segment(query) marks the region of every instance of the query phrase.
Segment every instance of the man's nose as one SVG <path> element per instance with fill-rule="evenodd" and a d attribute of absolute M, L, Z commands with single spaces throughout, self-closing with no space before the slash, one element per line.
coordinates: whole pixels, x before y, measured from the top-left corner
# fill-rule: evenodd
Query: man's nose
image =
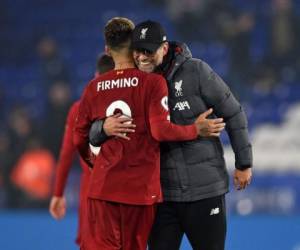
<path fill-rule="evenodd" d="M 148 59 L 148 56 L 143 53 L 140 53 L 139 56 L 139 60 L 143 61 Z"/>

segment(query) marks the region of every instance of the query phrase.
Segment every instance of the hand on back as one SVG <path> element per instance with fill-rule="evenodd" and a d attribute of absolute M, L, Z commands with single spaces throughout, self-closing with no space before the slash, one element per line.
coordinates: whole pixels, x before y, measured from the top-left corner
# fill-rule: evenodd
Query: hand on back
<path fill-rule="evenodd" d="M 199 136 L 204 137 L 216 137 L 220 136 L 221 131 L 225 128 L 225 123 L 223 122 L 223 118 L 219 118 L 211 119 L 207 118 L 211 113 L 212 115 L 213 109 L 211 108 L 199 115 L 195 122 L 195 123 L 197 130 Z"/>
<path fill-rule="evenodd" d="M 112 116 L 106 118 L 103 127 L 104 131 L 107 136 L 116 136 L 127 140 L 131 140 L 130 139 L 127 135 L 127 133 L 131 133 L 135 132 L 134 127 L 135 129 L 136 125 L 132 123 L 132 119 L 133 118 L 121 116 L 123 115 L 119 113 Z"/>

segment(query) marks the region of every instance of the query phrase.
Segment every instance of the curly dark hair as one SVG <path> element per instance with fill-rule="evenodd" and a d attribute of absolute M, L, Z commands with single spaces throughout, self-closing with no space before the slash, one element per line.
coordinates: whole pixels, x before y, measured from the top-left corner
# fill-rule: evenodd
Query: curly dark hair
<path fill-rule="evenodd" d="M 115 17 L 108 21 L 105 27 L 104 32 L 106 45 L 110 47 L 115 50 L 121 49 L 130 46 L 132 33 L 134 28 L 134 23 L 130 20 L 126 18 L 122 17 Z"/>

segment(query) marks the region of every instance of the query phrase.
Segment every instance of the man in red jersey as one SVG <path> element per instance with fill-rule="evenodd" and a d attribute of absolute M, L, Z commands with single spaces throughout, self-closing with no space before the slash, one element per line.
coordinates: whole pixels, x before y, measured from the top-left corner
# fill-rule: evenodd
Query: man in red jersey
<path fill-rule="evenodd" d="M 66 212 L 66 200 L 63 194 L 70 169 L 76 153 L 76 148 L 73 142 L 73 133 L 75 121 L 78 114 L 78 110 L 80 101 L 78 99 L 71 107 L 68 114 L 66 122 L 65 129 L 62 146 L 61 145 L 60 156 L 57 164 L 53 195 L 51 199 L 49 207 L 49 211 L 53 218 L 60 219 L 64 217 Z M 77 235 L 76 243 L 81 246 L 84 236 L 83 223 L 86 217 L 86 203 L 87 189 L 89 180 L 90 172 L 88 165 L 80 158 L 80 164 L 83 171 L 81 176 L 80 193 L 78 228 Z M 97 61 L 97 69 L 96 76 L 103 73 L 113 69 L 114 67 L 114 63 L 111 57 L 107 55 L 101 55 Z"/>
<path fill-rule="evenodd" d="M 193 140 L 197 138 L 201 128 L 197 119 L 195 124 L 184 126 L 175 125 L 168 120 L 169 114 L 167 103 L 167 86 L 164 78 L 156 74 L 142 72 L 135 68 L 130 47 L 132 31 L 135 25 L 127 18 L 112 18 L 105 27 L 105 39 L 108 53 L 112 56 L 115 63 L 115 69 L 92 80 L 86 88 L 80 103 L 79 113 L 75 127 L 74 141 L 82 157 L 91 165 L 88 136 L 89 130 L 93 121 L 107 117 L 119 112 L 128 117 L 132 118 L 136 126 L 135 133 L 129 135 L 130 140 L 125 140 L 121 138 L 113 138 L 102 144 L 100 153 L 94 163 L 88 193 L 88 221 L 90 237 L 81 249 L 88 250 L 100 249 L 105 250 L 121 249 L 126 250 L 146 250 L 147 241 L 155 215 L 155 204 L 162 201 L 160 181 L 160 152 L 159 141 Z M 225 123 L 220 123 L 214 132 L 219 133 L 224 127 Z"/>

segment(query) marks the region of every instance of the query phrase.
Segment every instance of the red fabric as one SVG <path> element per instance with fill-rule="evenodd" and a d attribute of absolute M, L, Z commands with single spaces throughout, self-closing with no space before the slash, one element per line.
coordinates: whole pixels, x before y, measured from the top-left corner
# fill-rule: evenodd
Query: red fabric
<path fill-rule="evenodd" d="M 68 114 L 66 122 L 64 135 L 59 158 L 56 168 L 56 172 L 54 188 L 54 196 L 62 196 L 65 188 L 68 175 L 74 159 L 77 152 L 77 148 L 75 146 L 73 142 L 73 132 L 76 118 L 77 118 L 80 101 L 76 101 L 71 107 Z M 83 171 L 89 174 L 89 169 L 87 164 L 80 158 L 80 163 Z"/>
<path fill-rule="evenodd" d="M 82 250 L 115 250 L 119 249 L 126 250 L 145 250 L 147 247 L 147 242 L 155 215 L 155 205 L 144 205 L 139 206 L 115 203 L 98 200 L 88 199 L 88 237 L 82 246 Z"/>
<path fill-rule="evenodd" d="M 67 116 L 64 135 L 59 158 L 56 168 L 56 172 L 53 195 L 58 196 L 62 196 L 64 192 L 67 180 L 74 158 L 77 153 L 77 149 L 73 142 L 73 134 L 75 122 L 77 118 L 79 106 L 80 101 L 76 101 L 71 107 Z M 81 245 L 83 241 L 85 231 L 83 230 L 86 218 L 86 212 L 87 194 L 90 172 L 88 165 L 80 158 L 80 164 L 82 168 L 83 172 L 81 176 L 80 190 L 79 205 L 78 226 L 76 244 Z"/>
<path fill-rule="evenodd" d="M 179 139 L 184 140 L 189 140 L 197 138 L 195 125 L 185 126 L 185 127 L 172 124 L 167 120 L 169 114 L 167 103 L 163 102 L 166 98 L 168 94 L 166 81 L 162 76 L 155 74 L 148 74 L 136 69 L 127 69 L 120 71 L 111 71 L 96 78 L 88 85 L 81 100 L 77 122 L 75 128 L 74 140 L 78 148 L 81 155 L 85 160 L 89 161 L 88 133 L 91 125 L 94 120 L 103 118 L 113 113 L 113 111 L 122 111 L 124 115 L 128 115 L 133 118 L 133 122 L 137 125 L 135 133 L 130 134 L 130 141 L 118 138 L 114 138 L 107 141 L 101 146 L 101 152 L 96 159 L 92 173 L 90 186 L 89 197 L 104 200 L 130 204 L 143 205 L 148 205 L 162 201 L 160 182 L 160 149 L 158 140 L 175 140 Z M 134 84 L 129 87 L 123 83 L 129 80 Z M 118 81 L 119 87 L 116 86 Z"/>
<path fill-rule="evenodd" d="M 80 190 L 79 203 L 79 209 L 77 237 L 76 242 L 78 245 L 82 245 L 86 238 L 87 234 L 87 194 L 90 177 L 90 173 L 86 172 L 83 172 L 81 176 Z"/>

